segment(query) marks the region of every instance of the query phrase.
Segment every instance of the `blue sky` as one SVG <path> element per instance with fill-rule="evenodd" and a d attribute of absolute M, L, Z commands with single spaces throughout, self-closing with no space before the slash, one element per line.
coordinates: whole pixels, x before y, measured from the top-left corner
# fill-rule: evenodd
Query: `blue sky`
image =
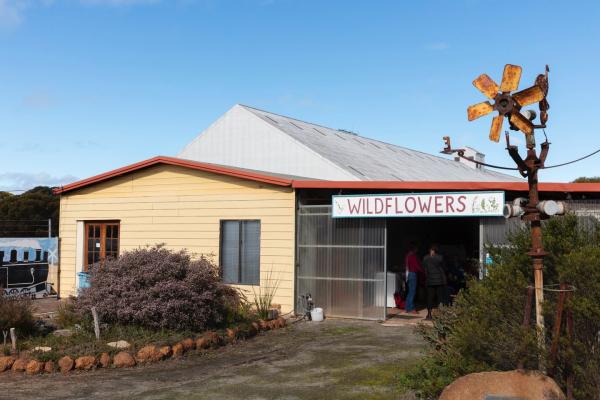
<path fill-rule="evenodd" d="M 184 145 L 237 102 L 337 128 L 349 129 L 370 137 L 429 152 L 437 152 L 443 147 L 441 136 L 450 135 L 456 145 L 470 145 L 486 153 L 489 163 L 512 165 L 503 145 L 488 142 L 489 116 L 471 123 L 466 120 L 466 106 L 484 100 L 470 82 L 483 71 L 499 81 L 505 63 L 523 65 L 522 88 L 527 87 L 548 63 L 551 67 L 549 136 L 552 142 L 549 164 L 571 160 L 600 147 L 595 95 L 600 92 L 600 6 L 595 2 L 515 2 L 512 11 L 493 1 L 308 1 L 264 0 L 0 0 L 0 189 L 26 189 L 36 184 L 61 184 L 158 155 L 175 155 Z M 541 172 L 542 181 L 568 181 L 582 175 L 600 175 L 600 155 L 572 166 Z"/>

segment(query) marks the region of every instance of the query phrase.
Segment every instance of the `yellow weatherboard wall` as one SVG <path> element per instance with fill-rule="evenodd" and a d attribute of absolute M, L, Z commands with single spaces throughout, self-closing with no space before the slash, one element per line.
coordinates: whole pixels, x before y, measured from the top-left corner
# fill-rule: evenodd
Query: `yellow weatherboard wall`
<path fill-rule="evenodd" d="M 293 189 L 170 165 L 158 165 L 63 194 L 60 203 L 60 266 L 59 293 L 62 298 L 76 293 L 76 272 L 80 271 L 82 255 L 82 232 L 77 229 L 78 221 L 101 220 L 120 220 L 120 252 L 163 242 L 166 247 L 176 249 L 187 248 L 191 253 L 211 255 L 218 265 L 219 249 L 220 221 L 224 219 L 257 219 L 261 221 L 260 265 L 261 285 L 265 285 L 268 276 L 280 283 L 273 302 L 281 304 L 283 313 L 293 310 L 294 276 L 295 198 Z M 249 300 L 253 299 L 252 286 L 240 285 L 245 290 Z"/>

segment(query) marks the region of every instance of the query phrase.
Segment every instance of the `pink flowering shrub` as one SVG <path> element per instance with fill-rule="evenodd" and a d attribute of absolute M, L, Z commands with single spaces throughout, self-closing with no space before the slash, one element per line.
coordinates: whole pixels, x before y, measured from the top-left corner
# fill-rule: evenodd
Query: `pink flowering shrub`
<path fill-rule="evenodd" d="M 81 314 L 88 314 L 91 307 L 95 306 L 102 322 L 122 324 L 129 324 L 156 329 L 194 330 L 199 331 L 225 323 L 230 310 L 239 308 L 240 298 L 236 290 L 223 284 L 220 279 L 217 266 L 204 256 L 194 261 L 185 250 L 177 251 L 168 250 L 161 246 L 154 247 L 126 252 L 117 259 L 109 259 L 93 266 L 91 270 L 91 287 L 82 290 L 76 301 L 76 307 Z"/>

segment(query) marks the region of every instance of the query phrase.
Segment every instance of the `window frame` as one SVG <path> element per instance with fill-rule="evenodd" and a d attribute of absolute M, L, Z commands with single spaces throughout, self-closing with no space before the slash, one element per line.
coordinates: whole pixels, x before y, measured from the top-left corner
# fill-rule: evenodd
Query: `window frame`
<path fill-rule="evenodd" d="M 115 226 L 118 228 L 117 243 L 117 248 L 116 252 L 117 258 L 120 253 L 121 225 L 120 220 L 87 220 L 83 222 L 84 233 L 83 237 L 84 243 L 83 264 L 82 268 L 84 272 L 89 272 L 89 267 L 94 264 L 88 264 L 88 259 L 89 249 L 88 245 L 90 236 L 89 235 L 89 226 L 99 225 L 100 229 L 100 255 L 97 262 L 100 262 L 106 259 L 106 236 L 107 226 Z"/>
<path fill-rule="evenodd" d="M 262 233 L 262 224 L 260 219 L 221 219 L 219 223 L 219 271 L 221 279 L 224 283 L 233 285 L 248 286 L 260 286 L 261 256 L 262 241 L 261 237 Z M 244 266 L 242 263 L 243 245 L 243 224 L 249 222 L 258 222 L 258 258 L 257 262 L 258 274 L 258 280 L 256 283 L 252 282 L 252 283 L 241 282 L 242 272 Z M 223 258 L 224 240 L 224 226 L 226 222 L 238 222 L 238 252 L 237 256 L 238 262 L 238 282 L 225 282 L 224 279 L 224 266 L 222 262 Z"/>

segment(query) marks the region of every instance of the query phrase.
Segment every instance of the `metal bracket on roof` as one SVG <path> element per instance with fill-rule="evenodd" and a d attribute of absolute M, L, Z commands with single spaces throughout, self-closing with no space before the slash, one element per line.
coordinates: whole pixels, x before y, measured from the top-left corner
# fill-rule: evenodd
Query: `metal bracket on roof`
<path fill-rule="evenodd" d="M 449 155 L 456 153 L 461 157 L 465 156 L 464 155 L 465 149 L 453 149 L 451 145 L 451 138 L 448 136 L 444 136 L 443 139 L 445 146 L 443 150 L 440 153 L 444 154 Z"/>

